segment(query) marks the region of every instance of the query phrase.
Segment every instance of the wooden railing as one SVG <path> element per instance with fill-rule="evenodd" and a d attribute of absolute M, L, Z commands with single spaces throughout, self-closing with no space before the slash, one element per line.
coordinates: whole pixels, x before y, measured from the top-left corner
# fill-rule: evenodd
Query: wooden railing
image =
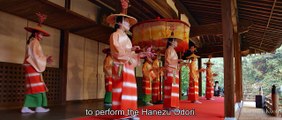
<path fill-rule="evenodd" d="M 268 114 L 272 114 L 273 113 L 273 109 L 272 104 L 271 94 L 265 97 L 265 103 L 266 113 Z"/>
<path fill-rule="evenodd" d="M 272 93 L 270 95 L 266 96 L 265 100 L 266 112 L 266 113 L 277 117 L 282 115 L 279 115 L 279 108 L 281 108 L 282 106 L 280 105 L 279 104 L 279 100 L 282 100 L 278 98 L 280 97 L 279 96 L 275 85 L 273 85 L 272 88 Z"/>
<path fill-rule="evenodd" d="M 282 98 L 279 98 L 279 114 L 281 118 L 282 116 Z"/>

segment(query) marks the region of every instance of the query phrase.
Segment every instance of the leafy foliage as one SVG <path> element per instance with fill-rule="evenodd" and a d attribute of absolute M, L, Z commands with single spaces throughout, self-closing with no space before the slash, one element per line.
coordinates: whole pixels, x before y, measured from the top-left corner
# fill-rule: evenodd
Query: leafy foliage
<path fill-rule="evenodd" d="M 275 53 L 258 54 L 254 55 L 250 55 L 246 57 L 243 57 L 242 62 L 243 72 L 242 70 L 243 76 L 243 82 L 244 92 L 258 93 L 259 87 L 263 87 L 264 95 L 269 95 L 271 92 L 271 87 L 272 85 L 276 85 L 278 87 L 282 86 L 282 47 L 281 47 L 277 49 Z"/>
<path fill-rule="evenodd" d="M 273 53 L 257 54 L 249 55 L 245 57 L 242 57 L 242 70 L 243 86 L 244 94 L 248 94 L 249 93 L 254 95 L 259 94 L 259 88 L 262 87 L 263 89 L 264 95 L 269 95 L 271 92 L 271 86 L 276 84 L 277 88 L 281 87 L 282 87 L 282 47 L 280 47 Z M 224 85 L 224 69 L 223 58 L 212 58 L 211 60 L 214 64 L 212 67 L 212 71 L 217 74 L 219 75 L 215 77 L 214 78 L 215 81 L 219 81 L 219 85 L 223 87 Z M 203 93 L 205 93 L 206 81 L 206 74 L 204 71 L 202 74 L 202 89 Z M 182 92 L 187 92 L 188 85 L 188 81 L 184 80 L 182 84 Z M 204 63 L 208 61 L 209 60 L 205 58 L 203 59 L 202 60 L 202 67 L 206 69 L 206 65 Z M 280 96 L 282 96 L 282 89 L 280 88 Z M 184 70 L 185 72 L 189 70 Z"/>

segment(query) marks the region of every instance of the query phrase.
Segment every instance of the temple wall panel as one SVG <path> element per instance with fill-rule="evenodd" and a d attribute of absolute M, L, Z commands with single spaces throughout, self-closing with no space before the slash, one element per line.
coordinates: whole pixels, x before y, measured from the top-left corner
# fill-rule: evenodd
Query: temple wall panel
<path fill-rule="evenodd" d="M 47 0 L 49 1 L 63 7 L 65 6 L 65 0 Z"/>
<path fill-rule="evenodd" d="M 90 1 L 86 0 L 71 0 L 71 7 L 70 9 L 75 12 L 83 16 L 91 19 L 95 21 L 97 21 L 97 17 L 99 9 L 99 7 L 91 3 Z"/>
<path fill-rule="evenodd" d="M 26 40 L 29 37 L 30 33 L 25 31 L 24 27 L 29 26 L 34 27 L 38 24 L 22 18 L 2 12 L 0 12 L 0 23 L 6 23 L 4 24 L 0 24 L 0 43 L 1 41 L 0 48 L 0 61 L 3 62 L 15 63 L 22 64 L 24 59 L 25 52 Z M 42 47 L 45 55 L 50 55 L 52 56 L 54 61 L 52 64 L 48 65 L 48 67 L 53 67 L 58 68 L 59 66 L 59 56 L 60 34 L 60 30 L 49 27 L 43 25 L 43 29 L 47 31 L 52 36 L 48 37 L 44 37 L 42 41 L 40 41 Z"/>

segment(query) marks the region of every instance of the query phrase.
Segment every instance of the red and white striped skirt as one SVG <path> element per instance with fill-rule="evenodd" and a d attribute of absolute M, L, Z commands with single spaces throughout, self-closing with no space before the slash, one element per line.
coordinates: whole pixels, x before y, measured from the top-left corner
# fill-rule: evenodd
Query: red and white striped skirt
<path fill-rule="evenodd" d="M 175 76 L 174 77 L 173 73 L 168 72 L 166 75 L 166 80 L 164 82 L 164 105 L 163 103 L 164 108 L 171 108 L 173 107 L 178 108 L 179 106 L 179 75 L 177 72 Z M 173 79 L 175 79 L 176 83 L 174 85 L 173 83 Z"/>
<path fill-rule="evenodd" d="M 24 64 L 25 75 L 26 81 L 25 79 L 26 87 L 26 94 L 35 94 L 45 92 L 47 91 L 47 88 L 43 80 L 42 74 L 38 72 L 29 64 Z"/>
<path fill-rule="evenodd" d="M 214 93 L 213 80 L 211 80 L 207 79 L 206 82 L 206 98 L 209 99 L 213 97 Z"/>
<path fill-rule="evenodd" d="M 134 66 L 128 64 L 124 64 L 123 67 L 122 73 L 120 77 L 118 77 L 118 66 L 120 65 L 115 64 L 113 67 L 113 78 L 112 100 L 112 109 L 115 110 L 124 110 L 126 113 L 128 109 L 135 110 L 137 110 L 137 88 L 134 70 Z"/>
<path fill-rule="evenodd" d="M 160 82 L 161 81 L 157 80 L 157 77 L 154 81 L 153 79 L 152 88 L 152 102 L 155 102 L 153 103 L 160 101 L 161 101 L 160 86 Z"/>
<path fill-rule="evenodd" d="M 112 92 L 112 77 L 110 76 L 105 76 L 105 88 L 106 92 Z"/>
<path fill-rule="evenodd" d="M 193 101 L 191 102 L 196 101 L 197 101 L 199 97 L 199 93 L 198 80 L 195 81 L 192 77 L 190 77 L 189 82 L 188 98 L 188 100 Z"/>
<path fill-rule="evenodd" d="M 152 94 L 152 90 L 151 86 L 150 79 L 144 78 L 143 76 L 143 79 L 142 83 L 143 81 L 142 85 L 143 91 L 145 95 L 149 95 Z"/>

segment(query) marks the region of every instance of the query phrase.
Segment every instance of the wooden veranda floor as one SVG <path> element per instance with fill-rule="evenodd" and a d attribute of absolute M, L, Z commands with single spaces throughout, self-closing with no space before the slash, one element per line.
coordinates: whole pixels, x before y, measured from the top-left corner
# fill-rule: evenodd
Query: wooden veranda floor
<path fill-rule="evenodd" d="M 260 108 L 256 108 L 255 103 L 256 102 L 244 101 L 243 103 L 243 107 L 237 115 L 238 120 L 281 120 L 282 118 L 276 117 L 271 116 L 266 114 L 264 110 Z"/>

